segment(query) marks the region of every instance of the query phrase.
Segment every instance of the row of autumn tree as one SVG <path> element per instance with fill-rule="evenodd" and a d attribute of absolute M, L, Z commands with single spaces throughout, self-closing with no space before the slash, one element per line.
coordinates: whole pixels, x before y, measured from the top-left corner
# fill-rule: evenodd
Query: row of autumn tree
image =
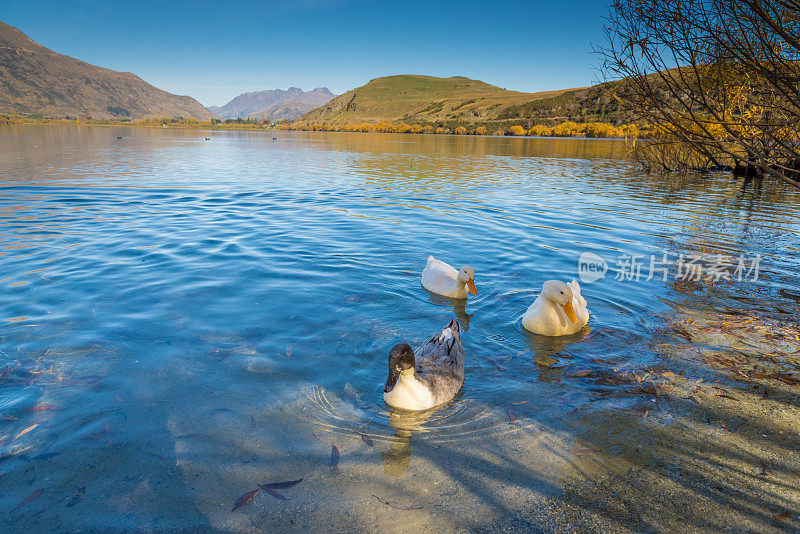
<path fill-rule="evenodd" d="M 530 128 L 526 128 L 516 125 L 491 131 L 485 126 L 479 126 L 469 129 L 463 126 L 452 128 L 437 126 L 400 123 L 396 124 L 384 121 L 376 123 L 348 124 L 337 125 L 325 123 L 302 124 L 296 123 L 279 123 L 276 128 L 283 130 L 316 131 L 334 131 L 380 133 L 444 134 L 469 135 L 500 135 L 550 137 L 626 138 L 636 138 L 644 134 L 635 124 L 616 126 L 611 124 L 595 122 L 587 123 L 579 123 L 568 121 L 554 126 L 536 125 Z"/>
<path fill-rule="evenodd" d="M 352 132 L 475 135 L 558 137 L 619 138 L 634 139 L 649 135 L 651 129 L 641 129 L 635 124 L 615 126 L 611 124 L 598 122 L 580 123 L 569 121 L 552 126 L 536 125 L 528 129 L 518 125 L 491 131 L 485 126 L 473 127 L 469 129 L 463 126 L 450 127 L 386 122 L 343 125 L 319 124 L 296 124 L 284 122 L 274 125 L 266 121 L 244 120 L 201 120 L 179 117 L 153 117 L 123 121 L 86 118 L 59 118 L 0 114 L 0 123 L 23 123 L 30 122 L 53 123 L 116 124 L 175 127 L 234 129 L 267 129 L 275 127 L 281 130 L 314 131 L 341 131 Z"/>

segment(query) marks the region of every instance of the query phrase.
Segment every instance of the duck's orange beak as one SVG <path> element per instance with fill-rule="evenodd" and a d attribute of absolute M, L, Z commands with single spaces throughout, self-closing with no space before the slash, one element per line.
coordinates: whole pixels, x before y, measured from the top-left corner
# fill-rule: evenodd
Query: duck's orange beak
<path fill-rule="evenodd" d="M 471 279 L 466 282 L 466 284 L 469 290 L 473 295 L 477 295 L 478 293 L 476 287 L 474 283 L 474 279 Z"/>
<path fill-rule="evenodd" d="M 569 319 L 573 324 L 578 324 L 578 318 L 575 313 L 572 302 L 568 302 L 562 306 L 562 308 Z"/>

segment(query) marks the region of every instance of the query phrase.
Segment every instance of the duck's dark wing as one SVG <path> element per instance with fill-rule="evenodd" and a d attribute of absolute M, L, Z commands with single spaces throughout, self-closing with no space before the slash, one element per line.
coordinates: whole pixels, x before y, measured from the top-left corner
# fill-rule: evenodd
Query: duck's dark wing
<path fill-rule="evenodd" d="M 415 358 L 419 364 L 427 360 L 434 362 L 438 365 L 450 365 L 455 364 L 459 360 L 463 362 L 464 354 L 463 348 L 460 341 L 461 325 L 454 319 L 440 331 L 433 335 L 432 338 L 416 351 Z"/>
<path fill-rule="evenodd" d="M 438 400 L 444 403 L 457 393 L 464 380 L 464 350 L 460 340 L 461 326 L 456 320 L 452 320 L 447 326 L 435 335 L 416 352 L 417 375 L 419 379 L 426 382 Z"/>

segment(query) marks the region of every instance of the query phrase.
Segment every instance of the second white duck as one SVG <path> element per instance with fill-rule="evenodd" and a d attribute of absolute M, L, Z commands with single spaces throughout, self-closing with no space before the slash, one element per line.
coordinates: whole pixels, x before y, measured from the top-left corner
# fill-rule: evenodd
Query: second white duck
<path fill-rule="evenodd" d="M 588 322 L 589 316 L 586 300 L 582 297 L 579 284 L 573 279 L 570 283 L 554 280 L 550 280 L 543 283 L 541 292 L 524 314 L 522 320 L 522 324 L 525 329 L 537 334 L 549 336 L 560 336 L 574 334 L 581 330 Z"/>
<path fill-rule="evenodd" d="M 443 261 L 435 259 L 432 255 L 428 257 L 426 266 L 422 272 L 421 281 L 424 288 L 434 293 L 453 298 L 466 299 L 469 291 L 474 295 L 478 295 L 474 280 L 474 272 L 473 268 L 469 266 L 465 266 L 458 270 Z"/>

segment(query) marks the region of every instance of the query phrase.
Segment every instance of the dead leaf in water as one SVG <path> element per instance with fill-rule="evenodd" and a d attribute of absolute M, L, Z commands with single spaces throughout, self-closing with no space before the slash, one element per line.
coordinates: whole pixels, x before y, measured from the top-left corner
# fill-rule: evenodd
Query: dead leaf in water
<path fill-rule="evenodd" d="M 289 358 L 291 358 L 292 352 L 292 348 L 290 345 L 286 350 L 286 356 Z"/>
<path fill-rule="evenodd" d="M 247 504 L 251 502 L 260 491 L 260 487 L 256 489 L 251 491 L 241 496 L 236 502 L 232 510 L 232 512 Z"/>
<path fill-rule="evenodd" d="M 364 443 L 371 447 L 374 446 L 374 442 L 371 437 L 364 433 L 360 431 L 357 431 L 361 438 Z"/>
<path fill-rule="evenodd" d="M 43 489 L 38 489 L 29 495 L 21 502 L 17 506 L 11 510 L 12 512 L 29 503 L 42 495 Z"/>
<path fill-rule="evenodd" d="M 785 373 L 773 373 L 772 377 L 785 383 L 791 385 L 800 385 L 800 379 Z"/>
<path fill-rule="evenodd" d="M 85 493 L 85 487 L 79 485 L 74 495 L 70 499 L 66 505 L 68 507 L 74 506 L 79 503 L 82 499 Z"/>
<path fill-rule="evenodd" d="M 373 494 L 374 497 L 382 503 L 395 509 L 408 511 L 413 510 L 420 510 L 424 508 L 421 506 L 404 506 L 399 503 L 395 502 L 396 501 L 385 500 Z"/>
<path fill-rule="evenodd" d="M 339 449 L 333 442 L 329 442 L 324 440 L 318 436 L 314 431 L 313 433 L 314 437 L 320 441 L 324 443 L 329 443 L 331 446 L 331 453 L 329 462 L 329 466 L 332 471 L 337 471 L 340 457 Z"/>
<path fill-rule="evenodd" d="M 368 427 L 372 422 L 371 418 L 370 420 L 361 425 L 356 431 L 356 432 L 361 438 L 364 443 L 371 447 L 374 446 L 374 442 L 370 436 L 364 433 L 364 429 Z"/>
<path fill-rule="evenodd" d="M 514 424 L 515 423 L 517 419 L 516 414 L 510 405 L 507 408 L 508 420 L 509 425 L 510 424 Z"/>
<path fill-rule="evenodd" d="M 283 500 L 288 500 L 288 498 L 274 490 L 279 489 L 283 489 L 292 487 L 301 482 L 303 478 L 295 480 L 282 482 L 263 484 L 258 484 L 259 488 L 263 490 L 270 495 L 278 499 Z"/>
<path fill-rule="evenodd" d="M 772 519 L 775 521 L 782 521 L 791 518 L 794 514 L 795 516 L 794 512 L 790 511 L 787 510 L 777 515 Z"/>
<path fill-rule="evenodd" d="M 93 433 L 86 435 L 82 439 L 107 440 L 111 440 L 111 436 L 110 427 L 107 421 L 103 421 L 103 430 Z"/>
<path fill-rule="evenodd" d="M 250 425 L 247 432 L 249 433 L 253 431 L 254 430 L 256 425 L 255 420 L 253 415 L 252 414 L 248 417 L 250 417 Z"/>

